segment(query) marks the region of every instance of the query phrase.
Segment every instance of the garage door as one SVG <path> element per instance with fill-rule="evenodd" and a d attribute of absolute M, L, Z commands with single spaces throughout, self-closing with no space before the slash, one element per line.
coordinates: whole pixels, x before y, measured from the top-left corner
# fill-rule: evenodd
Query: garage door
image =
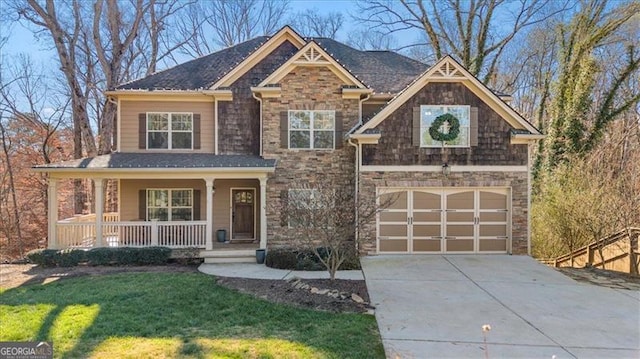
<path fill-rule="evenodd" d="M 508 247 L 509 233 L 508 188 L 468 188 L 464 189 L 438 188 L 424 188 L 402 189 L 384 188 L 379 191 L 381 204 L 386 204 L 385 209 L 379 214 L 377 226 L 378 234 L 378 252 L 386 253 L 505 253 Z"/>

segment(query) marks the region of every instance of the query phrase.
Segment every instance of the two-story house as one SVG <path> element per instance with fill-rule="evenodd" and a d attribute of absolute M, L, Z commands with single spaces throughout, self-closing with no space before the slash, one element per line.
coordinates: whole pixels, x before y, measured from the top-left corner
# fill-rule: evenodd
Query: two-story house
<path fill-rule="evenodd" d="M 359 248 L 362 253 L 508 253 L 525 254 L 529 252 L 530 146 L 543 135 L 507 104 L 508 98 L 491 91 L 449 56 L 430 67 L 391 51 L 360 51 L 328 38 L 304 39 L 288 26 L 270 37 L 260 37 L 119 86 L 105 94 L 118 104 L 117 149 L 113 154 L 35 167 L 49 174 L 49 248 L 164 245 L 174 248 L 201 247 L 203 257 L 233 260 L 250 257 L 254 249 L 288 243 L 278 204 L 320 178 L 330 178 L 334 186 L 353 186 L 358 198 L 372 200 L 393 197 L 393 204 L 378 214 L 376 221 L 364 229 L 369 234 Z M 103 182 L 108 179 L 118 180 L 118 212 L 106 214 L 98 204 L 94 215 L 59 220 L 57 206 L 57 187 L 60 179 L 89 178 L 95 182 L 95 203 L 104 203 Z M 457 135 L 444 146 L 430 135 L 430 126 L 444 114 L 455 115 Z"/>

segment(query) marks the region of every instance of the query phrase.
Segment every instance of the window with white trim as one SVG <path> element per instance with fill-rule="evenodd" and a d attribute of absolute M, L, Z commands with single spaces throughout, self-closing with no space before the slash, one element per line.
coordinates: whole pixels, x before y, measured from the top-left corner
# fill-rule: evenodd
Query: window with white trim
<path fill-rule="evenodd" d="M 334 149 L 335 145 L 335 111 L 321 110 L 312 111 L 310 110 L 288 110 L 289 127 L 288 125 L 289 145 L 289 149 Z"/>
<path fill-rule="evenodd" d="M 182 220 L 189 221 L 193 220 L 193 189 L 147 189 L 147 220 L 156 219 L 160 221 L 177 221 Z"/>
<path fill-rule="evenodd" d="M 445 105 L 420 105 L 420 147 L 442 147 L 442 142 L 434 140 L 429 133 L 430 126 L 437 117 L 447 113 L 451 114 L 458 119 L 460 126 L 460 132 L 456 139 L 444 143 L 445 147 L 470 147 L 470 106 L 464 105 L 447 106 Z M 440 131 L 444 133 L 448 133 L 447 123 L 440 127 Z"/>
<path fill-rule="evenodd" d="M 170 113 L 150 112 L 146 114 L 147 116 L 147 149 L 192 149 L 193 145 L 193 113 Z"/>

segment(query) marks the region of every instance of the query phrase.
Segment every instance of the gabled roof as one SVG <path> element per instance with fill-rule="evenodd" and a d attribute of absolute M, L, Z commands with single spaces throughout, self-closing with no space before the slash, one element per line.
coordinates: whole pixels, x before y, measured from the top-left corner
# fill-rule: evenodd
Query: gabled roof
<path fill-rule="evenodd" d="M 337 76 L 347 84 L 361 88 L 368 88 L 364 83 L 355 76 L 321 47 L 313 40 L 311 40 L 286 62 L 260 83 L 260 87 L 277 84 L 280 80 L 297 67 L 302 66 L 326 66 Z"/>
<path fill-rule="evenodd" d="M 116 90 L 193 90 L 208 89 L 217 81 L 233 69 L 245 58 L 254 52 L 266 42 L 269 38 L 265 36 L 261 36 L 205 56 L 186 62 L 137 80 L 118 86 Z"/>
<path fill-rule="evenodd" d="M 329 38 L 304 39 L 287 25 L 271 37 L 261 36 L 202 57 L 177 65 L 173 67 L 121 85 L 116 88 L 117 91 L 128 90 L 150 91 L 159 90 L 182 91 L 214 90 L 228 87 L 238 78 L 266 56 L 284 41 L 290 41 L 298 50 L 312 42 L 324 51 L 346 71 L 377 93 L 396 93 L 404 88 L 413 80 L 427 69 L 427 65 L 391 51 L 361 51 Z"/>
<path fill-rule="evenodd" d="M 488 104 L 492 109 L 498 113 L 515 129 L 520 129 L 528 131 L 531 135 L 541 135 L 540 131 L 525 119 L 474 76 L 466 70 L 463 66 L 450 56 L 448 55 L 441 59 L 433 66 L 417 78 L 391 100 L 386 107 L 376 114 L 368 121 L 354 131 L 355 134 L 363 134 L 368 130 L 373 129 L 429 83 L 432 82 L 459 82 L 463 84 L 475 94 Z"/>

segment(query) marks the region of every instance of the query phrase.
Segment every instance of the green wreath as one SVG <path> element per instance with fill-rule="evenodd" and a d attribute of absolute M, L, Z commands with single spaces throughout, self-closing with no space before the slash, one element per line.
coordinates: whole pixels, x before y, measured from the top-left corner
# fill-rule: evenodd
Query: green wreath
<path fill-rule="evenodd" d="M 429 134 L 433 140 L 442 142 L 446 142 L 454 140 L 458 137 L 460 130 L 460 124 L 458 119 L 453 115 L 449 113 L 446 113 L 435 118 L 435 119 L 429 128 Z M 440 127 L 445 123 L 443 122 L 448 122 L 449 126 L 449 133 L 444 133 L 440 131 Z"/>

